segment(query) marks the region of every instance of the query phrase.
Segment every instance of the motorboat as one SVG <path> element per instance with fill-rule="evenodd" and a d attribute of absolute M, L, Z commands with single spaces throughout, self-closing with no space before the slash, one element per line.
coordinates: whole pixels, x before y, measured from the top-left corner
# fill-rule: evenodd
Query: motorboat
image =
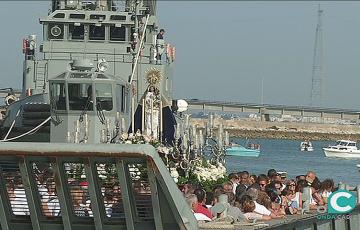
<path fill-rule="evenodd" d="M 227 148 L 226 151 L 226 155 L 228 156 L 232 156 L 251 157 L 259 157 L 260 153 L 260 145 L 254 144 L 249 145 L 249 147 L 245 147 L 240 145 L 234 145 L 233 143 L 233 145 Z"/>
<path fill-rule="evenodd" d="M 350 158 L 360 158 L 360 151 L 358 148 L 357 149 L 356 142 L 348 140 L 338 140 L 335 145 L 323 148 L 323 152 L 324 151 L 326 157 L 331 157 Z"/>
<path fill-rule="evenodd" d="M 309 152 L 314 150 L 314 149 L 311 142 L 309 141 L 304 141 L 300 143 L 300 150 L 303 151 L 307 151 Z"/>

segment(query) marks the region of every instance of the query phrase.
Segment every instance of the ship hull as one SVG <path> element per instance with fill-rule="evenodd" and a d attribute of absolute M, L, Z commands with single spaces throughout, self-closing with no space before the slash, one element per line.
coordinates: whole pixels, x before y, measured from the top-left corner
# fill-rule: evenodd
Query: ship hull
<path fill-rule="evenodd" d="M 240 146 L 235 146 L 237 147 L 233 147 L 226 149 L 226 155 L 228 156 L 232 156 L 249 157 L 259 157 L 260 154 L 260 150 L 250 149 L 248 149 L 244 147 Z"/>
<path fill-rule="evenodd" d="M 360 150 L 343 150 L 327 148 L 323 148 L 324 153 L 326 157 L 330 157 L 345 158 L 360 158 Z"/>

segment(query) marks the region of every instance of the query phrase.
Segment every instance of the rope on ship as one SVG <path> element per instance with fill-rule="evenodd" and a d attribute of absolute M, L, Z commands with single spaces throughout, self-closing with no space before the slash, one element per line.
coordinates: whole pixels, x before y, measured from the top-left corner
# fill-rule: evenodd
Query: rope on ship
<path fill-rule="evenodd" d="M 5 141 L 10 133 L 12 129 L 15 124 L 16 120 L 19 115 L 22 108 L 21 106 L 18 110 L 16 115 L 7 133 L 3 141 Z"/>
<path fill-rule="evenodd" d="M 45 124 L 50 120 L 51 120 L 51 116 L 49 117 L 44 121 L 36 127 L 27 132 L 15 137 L 7 139 L 5 138 L 4 140 L 0 140 L 0 142 L 5 142 L 17 139 L 30 134 L 33 134 L 33 132 L 37 131 L 39 128 Z"/>

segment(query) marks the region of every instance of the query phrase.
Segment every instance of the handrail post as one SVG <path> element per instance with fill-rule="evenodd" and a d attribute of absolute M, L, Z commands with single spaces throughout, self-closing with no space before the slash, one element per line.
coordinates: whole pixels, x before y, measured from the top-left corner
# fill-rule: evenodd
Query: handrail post
<path fill-rule="evenodd" d="M 135 230 L 134 221 L 134 210 L 133 210 L 130 197 L 131 197 L 131 195 L 129 191 L 129 184 L 128 179 L 129 179 L 126 175 L 125 164 L 124 166 L 124 161 L 120 159 L 116 159 L 116 170 L 118 174 L 119 181 L 121 190 L 122 192 L 122 196 L 125 214 L 126 220 L 126 224 L 127 230 Z"/>
<path fill-rule="evenodd" d="M 8 206 L 10 206 L 7 198 L 7 193 L 6 189 L 1 189 L 0 192 L 0 226 L 2 230 L 9 230 L 11 229 L 10 222 L 10 218 L 9 211 L 11 211 L 11 207 Z M 0 165 L 0 184 L 1 188 L 6 188 L 6 184 L 2 174 L 2 170 Z"/>
<path fill-rule="evenodd" d="M 59 159 L 56 157 L 55 161 L 53 162 L 54 172 L 54 177 L 56 189 L 59 201 L 64 230 L 71 230 L 72 228 L 72 209 L 71 198 L 69 195 L 68 190 L 66 190 L 67 186 L 66 178 L 65 177 L 66 173 L 63 166 L 63 162 Z"/>
<path fill-rule="evenodd" d="M 90 157 L 86 158 L 85 167 L 85 172 L 87 180 L 89 183 L 89 188 L 88 186 L 91 202 L 92 210 L 94 217 L 95 229 L 98 230 L 102 230 L 104 229 L 104 225 L 103 220 L 105 219 L 105 215 L 104 214 L 105 210 L 101 202 L 101 195 L 102 197 L 101 191 L 99 187 L 98 181 L 96 177 L 97 174 L 95 164 L 94 162 Z"/>
<path fill-rule="evenodd" d="M 161 211 L 161 207 L 159 197 L 158 187 L 157 182 L 154 171 L 155 165 L 153 165 L 151 161 L 147 161 L 148 178 L 149 180 L 151 191 L 151 196 L 152 202 L 153 208 L 152 206 L 154 216 L 155 226 L 156 230 L 163 230 L 162 220 Z"/>
<path fill-rule="evenodd" d="M 42 210 L 40 203 L 39 194 L 38 189 L 34 182 L 31 171 L 31 168 L 27 158 L 23 157 L 19 159 L 19 167 L 20 171 L 27 200 L 29 208 L 31 221 L 33 229 L 39 230 L 43 229 L 42 224 L 41 226 L 40 220 L 42 216 L 41 210 Z"/>

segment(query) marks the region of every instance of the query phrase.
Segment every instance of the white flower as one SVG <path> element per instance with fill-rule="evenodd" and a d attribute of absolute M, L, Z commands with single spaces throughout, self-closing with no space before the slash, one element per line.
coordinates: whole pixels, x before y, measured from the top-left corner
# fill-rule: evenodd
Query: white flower
<path fill-rule="evenodd" d="M 128 134 L 127 133 L 122 133 L 121 138 L 121 139 L 126 140 L 128 138 Z"/>
<path fill-rule="evenodd" d="M 151 137 L 150 137 L 146 135 L 142 136 L 144 137 L 145 142 L 149 143 L 151 141 Z"/>
<path fill-rule="evenodd" d="M 194 174 L 196 174 L 196 175 L 200 181 L 215 181 L 221 178 L 224 178 L 226 173 L 226 168 L 221 164 L 217 165 L 213 165 L 208 162 L 207 166 L 205 166 L 205 167 L 201 165 L 201 161 L 196 161 L 195 164 Z"/>
<path fill-rule="evenodd" d="M 139 132 L 141 131 L 137 131 L 135 135 L 137 136 L 135 137 L 141 137 L 143 135 Z"/>
<path fill-rule="evenodd" d="M 176 178 L 180 177 L 179 176 L 178 172 L 177 172 L 176 168 L 170 168 L 170 173 L 171 177 Z"/>

